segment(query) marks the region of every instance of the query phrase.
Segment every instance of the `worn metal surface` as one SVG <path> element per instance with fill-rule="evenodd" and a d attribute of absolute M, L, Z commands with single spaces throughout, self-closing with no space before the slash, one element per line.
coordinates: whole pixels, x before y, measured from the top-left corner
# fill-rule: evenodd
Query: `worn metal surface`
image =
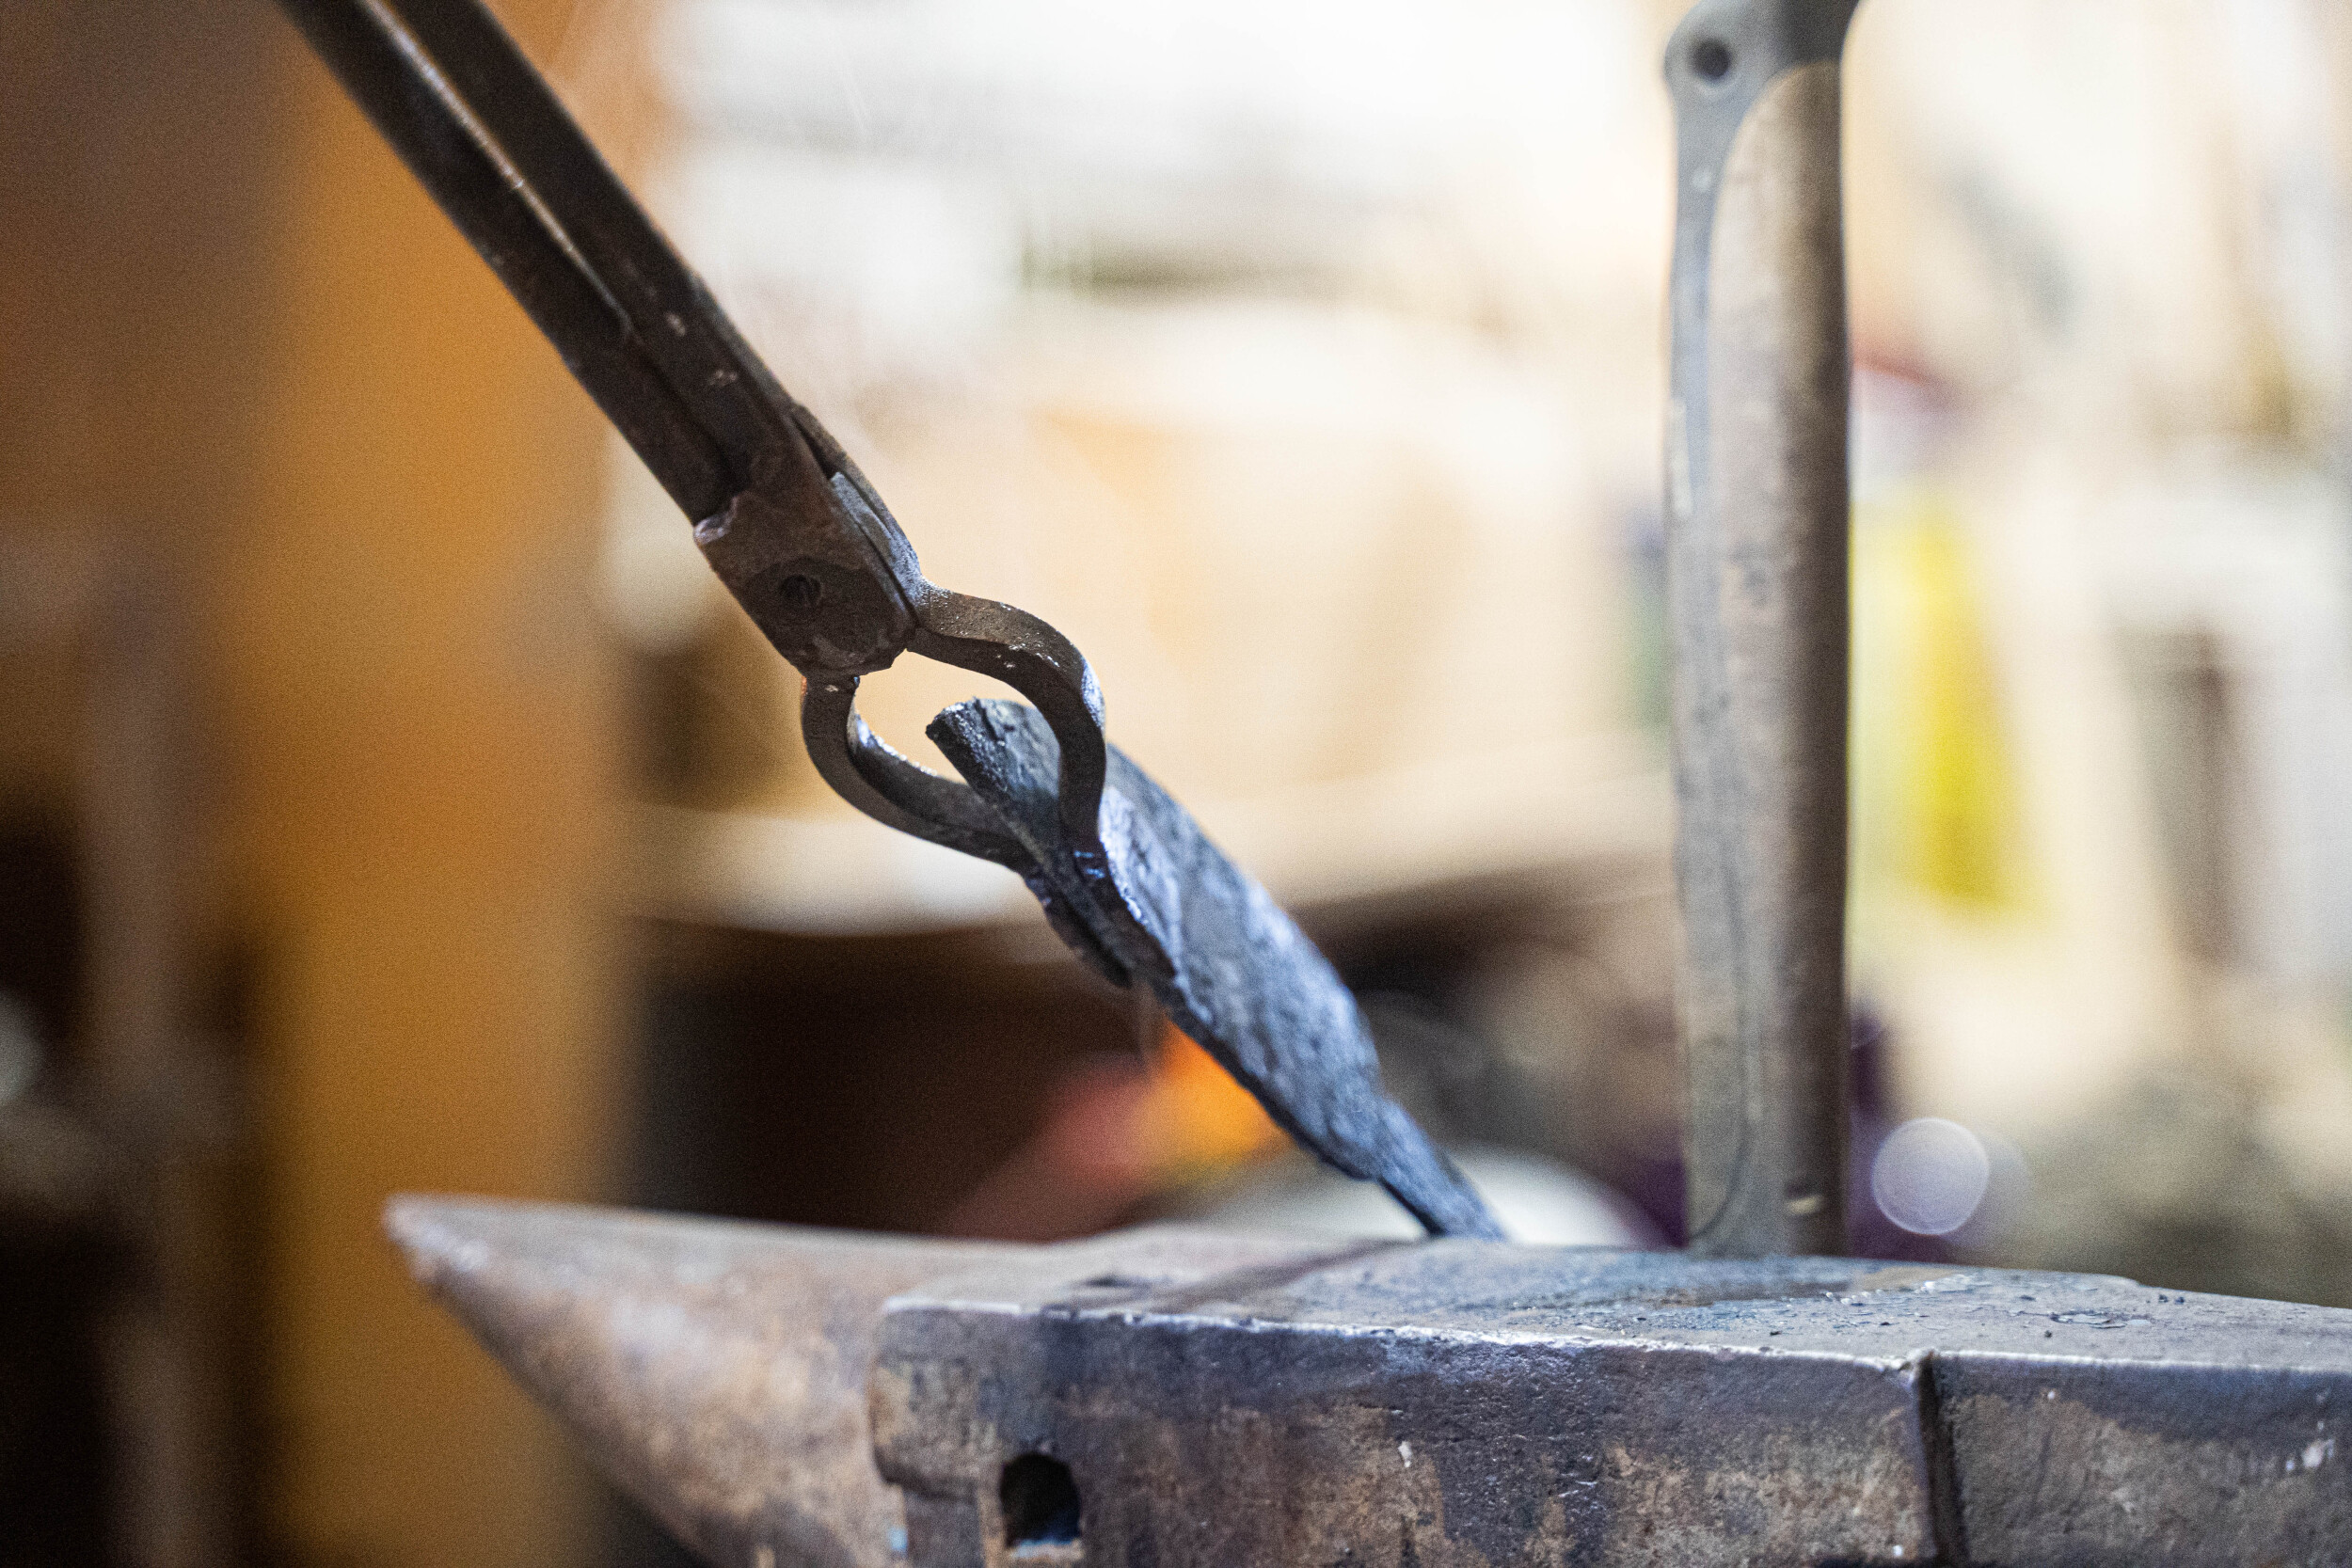
<path fill-rule="evenodd" d="M 1081 927 L 1085 941 L 1150 990 L 1169 1017 L 1240 1082 L 1301 1145 L 1350 1177 L 1376 1180 L 1435 1234 L 1501 1237 L 1500 1227 L 1468 1181 L 1410 1117 L 1385 1094 L 1371 1037 L 1355 1001 L 1329 964 L 1262 887 L 1222 854 L 1187 813 L 1127 758 L 1112 748 L 1102 815 L 1102 857 L 1093 868 L 1056 852 L 1056 734 L 1037 714 L 1016 703 L 976 700 L 950 707 L 929 731 L 949 760 L 1036 859 L 1030 884 L 1057 925 Z"/>
<path fill-rule="evenodd" d="M 1830 1259 L 1737 1260 L 1453 1242 L 1221 1257 L 1208 1238 L 1179 1259 L 1167 1237 L 1146 1233 L 1011 1259 L 891 1303 L 873 1372 L 874 1431 L 883 1473 L 908 1489 L 912 1550 L 918 1568 L 974 1568 L 1014 1560 L 997 1487 L 1009 1461 L 1040 1452 L 1067 1464 L 1081 1499 L 1080 1541 L 1060 1559 L 1094 1565 L 1366 1564 L 2312 1564 L 2340 1561 L 2352 1536 L 2352 1451 L 2339 1460 L 2335 1433 L 2352 1393 L 2352 1312 L 2164 1292 L 2108 1277 L 1883 1265 Z"/>
<path fill-rule="evenodd" d="M 1839 1251 L 1844 1244 L 1845 1042 L 1842 934 L 1846 862 L 1848 603 L 1847 353 L 1838 164 L 1838 62 L 1853 0 L 1702 0 L 1673 36 L 1665 65 L 1677 119 L 1678 210 L 1670 298 L 1672 361 L 1667 442 L 1669 596 L 1673 636 L 1677 866 L 1684 941 L 1679 1001 L 1688 1091 L 1685 1144 L 1692 1249 L 1730 1257 Z"/>
<path fill-rule="evenodd" d="M 409 1197 L 389 1206 L 385 1223 L 418 1277 L 582 1444 L 592 1461 L 706 1559 L 723 1568 L 882 1568 L 903 1560 L 900 1500 L 874 1471 L 867 1430 L 866 1378 L 882 1304 L 890 1294 L 998 1254 L 987 1245 L 663 1217 L 560 1206 Z"/>
<path fill-rule="evenodd" d="M 1744 1260 L 1485 1243 L 1306 1242 L 1164 1227 L 1053 1247 L 987 1247 L 547 1206 L 406 1198 L 388 1217 L 418 1275 L 582 1441 L 593 1458 L 711 1561 L 728 1568 L 1000 1568 L 1011 1561 L 1225 1568 L 1232 1564 L 1974 1565 L 2333 1564 L 2352 1533 L 2352 1450 L 2337 1449 L 2352 1390 L 2352 1312 L 2151 1290 L 2118 1278 L 1809 1259 Z M 1078 1492 L 1077 1542 L 1013 1549 L 1000 1491 L 1007 1465 L 1033 1453 L 1065 1464 Z"/>

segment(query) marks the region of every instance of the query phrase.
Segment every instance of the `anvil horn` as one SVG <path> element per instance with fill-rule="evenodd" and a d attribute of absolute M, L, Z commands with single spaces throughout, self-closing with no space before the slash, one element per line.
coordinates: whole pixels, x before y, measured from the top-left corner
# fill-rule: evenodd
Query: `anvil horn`
<path fill-rule="evenodd" d="M 877 1568 L 905 1561 L 902 1503 L 874 1468 L 865 1385 L 884 1299 L 940 1276 L 1028 1249 L 488 1200 L 401 1196 L 387 1206 L 385 1227 L 416 1275 L 521 1385 L 568 1426 L 596 1465 L 706 1559 L 723 1568 Z"/>

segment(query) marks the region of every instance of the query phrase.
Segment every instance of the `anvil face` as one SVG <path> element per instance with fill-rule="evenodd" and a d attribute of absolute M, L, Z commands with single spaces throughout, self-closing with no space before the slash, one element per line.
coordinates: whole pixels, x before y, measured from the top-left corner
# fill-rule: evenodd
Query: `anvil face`
<path fill-rule="evenodd" d="M 2334 1425 L 2352 1396 L 2352 1312 L 2154 1291 L 2114 1277 L 1897 1266 L 1826 1258 L 1750 1261 L 1475 1242 L 1332 1244 L 1159 1228 L 1048 1248 L 995 1248 L 568 1210 L 410 1201 L 392 1221 L 421 1272 L 630 1489 L 716 1563 L 993 1568 L 1023 1562 L 1144 1565 L 1861 1564 L 2334 1563 L 2352 1536 L 2352 1455 L 2337 1460 Z"/>

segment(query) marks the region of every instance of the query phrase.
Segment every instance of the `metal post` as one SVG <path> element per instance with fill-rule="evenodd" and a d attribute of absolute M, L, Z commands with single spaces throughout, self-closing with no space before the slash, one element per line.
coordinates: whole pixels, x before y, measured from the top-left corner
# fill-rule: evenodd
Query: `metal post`
<path fill-rule="evenodd" d="M 1687 1089 L 1685 1145 L 1690 1242 L 1694 1252 L 1735 1257 L 1837 1252 L 1844 1246 L 1845 1043 L 1843 976 L 1849 647 L 1847 416 L 1849 384 L 1839 184 L 1839 57 L 1854 0 L 1701 0 L 1672 37 L 1664 70 L 1677 112 L 1678 211 L 1670 298 L 1672 361 L 1666 451 L 1678 895 L 1685 934 L 1679 1000 Z"/>

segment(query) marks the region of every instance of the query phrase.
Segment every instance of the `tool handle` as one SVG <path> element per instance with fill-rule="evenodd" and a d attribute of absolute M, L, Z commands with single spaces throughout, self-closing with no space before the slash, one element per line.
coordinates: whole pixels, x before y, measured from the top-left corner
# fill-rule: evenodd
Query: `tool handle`
<path fill-rule="evenodd" d="M 423 40 L 392 8 L 364 0 L 279 0 L 282 8 L 366 114 L 564 356 L 565 364 L 691 518 L 708 516 L 742 487 L 739 456 L 720 448 L 704 419 L 645 352 L 647 333 L 578 251 L 522 172 L 513 166 Z M 518 63 L 513 45 L 484 12 L 477 27 Z"/>
<path fill-rule="evenodd" d="M 691 521 L 705 559 L 776 649 L 807 677 L 803 729 L 821 774 L 853 804 L 895 828 L 1019 868 L 1029 859 L 962 784 L 930 775 L 888 749 L 854 715 L 858 676 L 886 668 L 908 649 L 1005 680 L 1040 705 L 1059 741 L 1063 847 L 1082 866 L 1104 858 L 1098 820 L 1106 766 L 1100 691 L 1081 653 L 1051 626 L 1017 609 L 945 591 L 924 579 L 914 549 L 869 483 L 816 418 L 788 396 L 481 0 L 280 0 L 281 8 L 558 350 L 568 367 Z"/>
<path fill-rule="evenodd" d="M 844 675 L 885 668 L 907 645 L 921 576 L 913 550 L 878 496 L 815 418 L 791 400 L 480 0 L 279 0 L 283 9 L 560 353 L 568 367 L 692 522 L 712 567 L 780 652 L 804 672 Z"/>
<path fill-rule="evenodd" d="M 1688 1093 L 1685 1144 L 1690 1244 L 1726 1257 L 1838 1252 L 1845 1243 L 1846 1040 L 1843 951 L 1847 816 L 1848 593 L 1847 349 L 1839 179 L 1839 56 L 1854 0 L 1701 0 L 1669 42 L 1665 73 L 1677 112 L 1678 206 L 1670 293 L 1671 380 L 1666 452 L 1668 596 L 1673 635 L 1677 873 L 1684 936 L 1678 1003 Z"/>

